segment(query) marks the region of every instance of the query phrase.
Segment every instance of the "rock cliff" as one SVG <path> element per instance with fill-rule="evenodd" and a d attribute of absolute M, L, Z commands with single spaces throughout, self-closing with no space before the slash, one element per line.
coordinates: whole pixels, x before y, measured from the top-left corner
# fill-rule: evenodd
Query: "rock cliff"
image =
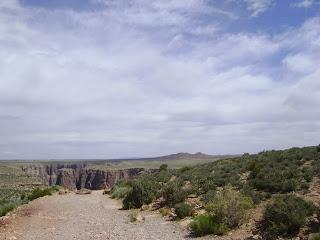
<path fill-rule="evenodd" d="M 151 170 L 146 170 L 143 168 L 135 168 L 114 170 L 110 169 L 105 169 L 101 170 L 96 168 L 91 168 L 86 164 L 73 164 L 53 163 L 51 164 L 30 164 L 22 167 L 23 171 L 28 174 L 35 175 L 42 179 L 44 184 L 52 186 L 53 185 L 60 185 L 70 189 L 78 189 L 85 188 L 95 190 L 103 189 L 107 187 L 112 187 L 117 181 L 130 179 L 138 175 Z"/>

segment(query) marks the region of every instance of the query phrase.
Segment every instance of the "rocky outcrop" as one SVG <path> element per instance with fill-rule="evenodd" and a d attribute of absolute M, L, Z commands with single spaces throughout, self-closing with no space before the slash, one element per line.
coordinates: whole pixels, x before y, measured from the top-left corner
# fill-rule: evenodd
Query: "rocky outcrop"
<path fill-rule="evenodd" d="M 27 165 L 22 167 L 22 170 L 28 174 L 35 175 L 42 179 L 45 184 L 50 185 L 60 185 L 70 189 L 80 189 L 85 188 L 95 190 L 103 189 L 107 187 L 112 187 L 117 181 L 122 180 L 127 180 L 137 176 L 147 171 L 152 171 L 150 170 L 146 170 L 143 168 L 135 168 L 114 170 L 110 169 L 104 170 L 94 168 L 90 168 L 87 164 L 66 164 L 54 163 L 52 164 L 33 164 Z"/>

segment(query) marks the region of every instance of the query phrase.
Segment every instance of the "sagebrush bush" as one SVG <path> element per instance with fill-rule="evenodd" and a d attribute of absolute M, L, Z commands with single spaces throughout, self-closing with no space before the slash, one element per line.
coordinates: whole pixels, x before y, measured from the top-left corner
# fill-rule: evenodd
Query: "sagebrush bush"
<path fill-rule="evenodd" d="M 194 236 L 198 237 L 210 234 L 222 235 L 226 234 L 229 230 L 228 226 L 223 223 L 220 223 L 216 221 L 215 220 L 212 216 L 204 214 L 205 215 L 200 215 L 194 218 L 190 225 L 189 225 L 191 232 Z"/>
<path fill-rule="evenodd" d="M 172 175 L 169 171 L 165 170 L 163 170 L 156 174 L 156 177 L 158 182 L 167 183 L 170 179 L 172 176 Z"/>
<path fill-rule="evenodd" d="M 132 189 L 125 197 L 123 201 L 123 209 L 139 208 L 144 204 L 150 204 L 158 195 L 158 190 L 159 186 L 156 182 L 144 179 L 138 179 L 140 180 L 133 181 L 131 184 Z"/>
<path fill-rule="evenodd" d="M 309 235 L 308 240 L 320 240 L 320 233 L 313 233 Z"/>
<path fill-rule="evenodd" d="M 159 168 L 160 171 L 167 171 L 168 167 L 168 165 L 166 164 L 161 164 Z"/>
<path fill-rule="evenodd" d="M 111 197 L 111 198 L 120 199 L 125 198 L 129 193 L 132 189 L 130 186 L 119 186 L 121 187 L 116 187 L 112 190 Z"/>
<path fill-rule="evenodd" d="M 28 196 L 29 197 L 27 197 L 29 201 L 35 200 L 35 199 L 49 195 L 52 195 L 53 193 L 53 192 L 57 191 L 58 188 L 54 187 L 50 187 L 52 188 L 47 188 L 43 189 L 37 188 L 33 190 L 32 191 Z"/>
<path fill-rule="evenodd" d="M 162 197 L 164 198 L 165 204 L 169 206 L 173 206 L 178 203 L 182 202 L 186 199 L 187 195 L 186 189 L 185 191 L 183 188 L 183 183 L 182 181 L 174 180 L 175 181 L 168 182 L 167 185 L 164 186 L 162 190 Z"/>
<path fill-rule="evenodd" d="M 208 163 L 185 167 L 180 169 L 169 169 L 164 165 L 156 172 L 140 175 L 133 182 L 139 181 L 142 186 L 137 186 L 128 193 L 123 202 L 125 208 L 136 208 L 161 196 L 163 197 L 165 206 L 172 208 L 178 203 L 184 202 L 187 194 L 194 194 L 201 197 L 202 203 L 207 204 L 208 215 L 214 223 L 217 230 L 219 226 L 226 226 L 232 228 L 241 224 L 247 220 L 250 210 L 254 203 L 259 204 L 260 200 L 265 200 L 270 198 L 275 194 L 281 194 L 299 190 L 306 192 L 312 179 L 316 176 L 320 176 L 320 146 L 316 147 L 294 148 L 281 151 L 264 151 L 257 154 L 244 154 L 243 156 L 216 161 Z M 218 189 L 225 188 L 228 186 L 241 192 L 229 194 L 219 193 Z M 135 183 L 125 181 L 123 185 L 132 187 Z M 148 186 L 143 186 L 146 181 Z"/>
<path fill-rule="evenodd" d="M 15 190 L 7 192 L 4 193 L 0 191 L 0 217 L 5 215 L 16 208 L 17 207 L 22 204 L 24 204 L 28 202 L 27 195 L 30 191 L 29 190 L 25 190 L 21 191 L 17 189 L 13 189 Z"/>
<path fill-rule="evenodd" d="M 208 191 L 215 190 L 217 186 L 216 184 L 216 180 L 211 176 L 205 176 L 204 174 L 202 175 L 201 173 L 197 173 L 197 175 L 190 175 L 193 176 L 188 178 L 192 180 L 188 180 L 186 176 L 185 175 L 183 179 L 186 181 L 190 181 L 192 186 L 192 193 L 197 195 L 201 195 L 207 193 Z"/>
<path fill-rule="evenodd" d="M 178 218 L 182 219 L 189 216 L 192 216 L 193 210 L 191 206 L 185 203 L 179 203 L 177 204 L 176 204 L 174 208 L 175 210 L 175 214 L 176 214 Z"/>
<path fill-rule="evenodd" d="M 305 225 L 307 217 L 313 214 L 315 207 L 311 203 L 307 202 L 301 198 L 290 194 L 289 194 L 276 197 L 267 205 L 261 222 L 261 226 L 262 234 L 269 238 L 275 238 L 279 236 L 291 236 L 297 233 L 301 227 Z"/>
<path fill-rule="evenodd" d="M 289 170 L 283 170 L 281 166 L 277 166 L 279 167 L 272 168 L 266 167 L 254 178 L 251 177 L 250 182 L 256 189 L 270 192 L 274 193 L 279 192 L 286 193 L 294 191 L 298 188 L 299 184 L 300 183 L 296 180 L 298 179 L 298 174 L 296 170 L 294 170 L 294 175 L 290 175 L 293 173 Z"/>
<path fill-rule="evenodd" d="M 164 217 L 169 215 L 171 213 L 170 209 L 166 208 L 163 208 L 159 210 L 160 214 Z"/>
<path fill-rule="evenodd" d="M 252 199 L 249 197 L 244 196 L 240 193 L 230 188 L 227 188 L 220 192 L 217 192 L 212 201 L 207 204 L 206 207 L 207 212 L 218 222 L 224 224 L 230 228 L 234 228 L 246 222 L 249 217 L 250 211 L 254 206 Z"/>
<path fill-rule="evenodd" d="M 312 180 L 313 176 L 317 175 L 317 163 L 320 157 L 319 153 L 315 147 L 307 147 L 303 148 L 293 148 L 282 151 L 265 151 L 253 156 L 254 158 L 250 157 L 249 164 L 247 168 L 250 172 L 249 183 L 257 189 L 260 190 L 273 193 L 286 193 L 301 189 L 301 185 L 304 181 L 308 182 Z M 313 159 L 311 167 L 301 167 L 305 162 Z"/>
<path fill-rule="evenodd" d="M 205 194 L 202 196 L 202 201 L 206 204 L 207 204 L 213 200 L 216 194 L 216 191 L 215 190 L 211 190 L 209 191 Z"/>
<path fill-rule="evenodd" d="M 306 167 L 302 168 L 302 172 L 303 178 L 306 180 L 304 181 L 311 182 L 313 177 L 313 172 L 311 168 L 312 167 Z"/>
<path fill-rule="evenodd" d="M 7 204 L 0 205 L 0 217 L 4 216 L 9 212 L 16 208 L 17 205 L 14 203 L 5 203 Z"/>
<path fill-rule="evenodd" d="M 256 191 L 250 186 L 247 184 L 246 184 L 242 187 L 241 192 L 243 195 L 251 198 L 254 204 L 259 204 L 261 202 L 262 198 L 263 198 L 261 194 L 260 194 Z"/>

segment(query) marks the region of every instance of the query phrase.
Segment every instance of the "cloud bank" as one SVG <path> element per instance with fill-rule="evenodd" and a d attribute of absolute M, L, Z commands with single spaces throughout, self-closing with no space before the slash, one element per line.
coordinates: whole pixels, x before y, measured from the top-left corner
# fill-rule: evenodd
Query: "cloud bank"
<path fill-rule="evenodd" d="M 266 149 L 318 144 L 320 129 L 320 18 L 313 16 L 298 26 L 276 33 L 244 31 L 238 32 L 227 31 L 227 26 L 239 20 L 238 12 L 215 6 L 204 0 L 146 1 L 115 1 L 93 0 L 87 3 L 94 9 L 80 11 L 69 8 L 51 8 L 33 6 L 12 0 L 0 1 L 0 159 L 82 158 L 115 158 L 159 155 L 182 151 L 196 152 L 201 151 L 214 154 L 252 152 Z M 249 10 L 253 16 L 258 16 L 269 7 L 266 1 L 247 1 Z"/>

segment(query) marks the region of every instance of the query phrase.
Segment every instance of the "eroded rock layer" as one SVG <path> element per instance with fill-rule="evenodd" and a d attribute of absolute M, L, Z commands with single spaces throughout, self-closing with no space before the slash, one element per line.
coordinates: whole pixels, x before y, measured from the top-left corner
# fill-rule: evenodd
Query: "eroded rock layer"
<path fill-rule="evenodd" d="M 112 187 L 117 181 L 130 179 L 147 171 L 143 168 L 136 168 L 113 170 L 112 169 L 102 170 L 94 168 L 90 168 L 87 164 L 66 164 L 55 163 L 51 164 L 32 164 L 21 167 L 23 171 L 29 174 L 39 176 L 43 180 L 45 184 L 52 186 L 53 185 L 60 185 L 70 189 L 78 189 L 85 188 L 95 190 L 103 189 L 107 187 Z"/>

